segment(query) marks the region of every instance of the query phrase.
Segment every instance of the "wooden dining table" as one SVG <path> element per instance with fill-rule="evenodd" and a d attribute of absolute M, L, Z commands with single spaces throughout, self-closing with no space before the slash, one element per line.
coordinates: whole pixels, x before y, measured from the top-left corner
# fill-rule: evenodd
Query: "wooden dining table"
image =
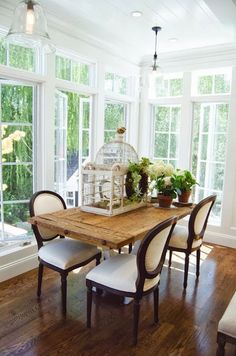
<path fill-rule="evenodd" d="M 80 208 L 71 208 L 50 213 L 36 216 L 30 218 L 29 222 L 39 227 L 49 229 L 57 234 L 70 237 L 87 243 L 105 248 L 118 249 L 143 238 L 148 231 L 156 225 L 169 218 L 174 216 L 178 219 L 181 219 L 190 214 L 192 210 L 192 207 L 182 207 L 160 208 L 152 204 L 148 204 L 147 206 L 115 216 L 109 216 L 98 215 L 82 211 Z"/>

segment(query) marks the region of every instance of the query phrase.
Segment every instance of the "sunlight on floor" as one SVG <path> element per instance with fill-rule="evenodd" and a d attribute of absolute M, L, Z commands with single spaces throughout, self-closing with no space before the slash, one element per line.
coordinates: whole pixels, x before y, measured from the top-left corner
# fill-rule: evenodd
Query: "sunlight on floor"
<path fill-rule="evenodd" d="M 172 255 L 172 262 L 171 269 L 179 271 L 183 273 L 184 273 L 184 266 L 185 258 L 185 254 L 180 252 L 173 252 Z M 201 248 L 201 251 L 200 266 L 208 256 L 213 249 L 213 246 L 208 245 L 204 244 Z M 190 255 L 189 262 L 189 266 L 196 266 L 196 252 L 194 252 Z M 169 252 L 166 256 L 167 260 L 165 262 L 164 266 L 167 267 L 168 267 Z M 195 270 L 194 272 L 189 271 L 189 274 L 195 275 Z"/>

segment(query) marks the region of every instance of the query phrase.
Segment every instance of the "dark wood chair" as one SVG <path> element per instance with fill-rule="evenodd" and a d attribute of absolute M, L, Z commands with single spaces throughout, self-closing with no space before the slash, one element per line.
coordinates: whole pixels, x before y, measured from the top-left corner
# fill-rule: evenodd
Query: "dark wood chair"
<path fill-rule="evenodd" d="M 138 250 L 137 255 L 127 254 L 118 254 L 103 262 L 98 266 L 91 270 L 86 277 L 87 293 L 87 327 L 91 327 L 92 292 L 92 288 L 95 287 L 99 290 L 104 290 L 121 296 L 134 298 L 134 302 L 133 337 L 133 341 L 136 346 L 137 342 L 138 328 L 140 306 L 140 302 L 143 296 L 153 292 L 154 300 L 154 322 L 158 323 L 158 310 L 159 288 L 160 276 L 173 227 L 176 222 L 176 218 L 171 218 L 158 225 L 148 232 L 142 241 Z"/>
<path fill-rule="evenodd" d="M 204 235 L 207 225 L 209 215 L 212 208 L 216 199 L 216 195 L 211 195 L 198 203 L 194 208 L 190 216 L 189 222 L 187 227 L 176 225 L 171 237 L 168 248 L 169 252 L 169 267 L 171 267 L 172 257 L 172 252 L 176 251 L 185 253 L 184 282 L 183 285 L 185 289 L 187 285 L 189 263 L 189 257 L 192 252 L 196 251 L 196 276 L 198 279 L 200 272 L 200 251 L 202 244 Z"/>
<path fill-rule="evenodd" d="M 96 247 L 80 242 L 80 241 L 63 236 L 56 235 L 48 229 L 32 225 L 33 230 L 38 244 L 38 257 L 39 261 L 38 276 L 38 283 L 37 294 L 40 298 L 43 273 L 43 267 L 46 266 L 60 273 L 61 277 L 62 305 L 63 313 L 66 313 L 67 285 L 67 276 L 70 271 L 85 265 L 96 258 L 96 265 L 100 264 L 101 252 Z M 62 197 L 57 193 L 47 190 L 42 190 L 34 194 L 31 199 L 29 208 L 31 217 L 42 214 L 50 213 L 64 209 L 66 209 L 66 205 Z M 45 245 L 44 242 L 48 242 Z"/>

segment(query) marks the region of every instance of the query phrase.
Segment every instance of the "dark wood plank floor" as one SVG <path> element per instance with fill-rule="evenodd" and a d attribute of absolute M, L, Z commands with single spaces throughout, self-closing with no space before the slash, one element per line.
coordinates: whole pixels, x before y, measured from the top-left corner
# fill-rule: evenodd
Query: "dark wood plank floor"
<path fill-rule="evenodd" d="M 36 297 L 36 270 L 32 271 L 6 282 L 0 284 L 0 355 L 79 355 L 83 356 L 98 355 L 136 355 L 140 356 L 159 355 L 179 356 L 194 355 L 215 355 L 216 349 L 216 336 L 218 322 L 227 306 L 236 288 L 236 250 L 217 246 L 205 245 L 202 255 L 201 272 L 199 283 L 195 283 L 194 269 L 195 259 L 191 263 L 188 287 L 185 295 L 182 288 L 183 276 L 183 258 L 173 261 L 173 268 L 164 267 L 161 278 L 160 295 L 160 325 L 154 326 L 152 316 L 152 296 L 145 297 L 142 302 L 139 332 L 139 342 L 137 347 L 132 347 L 132 303 L 124 306 L 121 299 L 112 295 L 94 296 L 92 323 L 92 329 L 86 329 L 86 298 L 85 275 L 95 264 L 92 263 L 75 274 L 71 272 L 68 279 L 68 311 L 66 319 L 61 315 L 60 279 L 58 274 L 47 270 L 44 277 L 42 297 L 39 302 Z M 226 350 L 226 355 L 236 355 L 235 346 L 227 345 Z"/>

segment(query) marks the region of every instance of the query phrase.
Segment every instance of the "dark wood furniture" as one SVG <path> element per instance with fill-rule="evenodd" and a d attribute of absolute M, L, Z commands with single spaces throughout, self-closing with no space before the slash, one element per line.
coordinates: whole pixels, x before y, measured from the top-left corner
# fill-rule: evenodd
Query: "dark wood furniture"
<path fill-rule="evenodd" d="M 192 252 L 196 251 L 196 255 L 197 259 L 196 264 L 196 276 L 198 279 L 200 272 L 200 250 L 202 245 L 203 239 L 204 234 L 206 229 L 209 216 L 212 208 L 216 199 L 216 195 L 211 195 L 198 203 L 194 208 L 190 216 L 188 224 L 188 228 L 176 226 L 174 230 L 168 246 L 169 254 L 169 267 L 171 267 L 172 257 L 172 252 L 174 251 L 183 252 L 185 255 L 184 278 L 183 287 L 186 288 L 187 284 L 189 264 L 189 257 Z"/>
<path fill-rule="evenodd" d="M 96 264 L 100 264 L 101 253 L 98 249 L 90 245 L 69 238 L 65 238 L 65 233 L 59 234 L 43 227 L 33 224 L 32 226 L 38 245 L 38 257 L 39 261 L 38 276 L 38 283 L 37 294 L 40 298 L 43 273 L 43 267 L 46 266 L 60 273 L 61 277 L 62 305 L 63 313 L 66 313 L 67 285 L 67 276 L 70 271 L 85 265 L 95 259 L 96 259 Z M 30 215 L 32 218 L 43 212 L 50 213 L 60 210 L 65 211 L 66 205 L 62 197 L 58 194 L 48 190 L 44 190 L 35 193 L 30 200 Z M 47 245 L 43 243 L 47 241 Z M 60 240 L 55 238 L 60 237 Z"/>
<path fill-rule="evenodd" d="M 153 292 L 154 304 L 154 322 L 158 323 L 159 280 L 165 257 L 169 240 L 176 221 L 176 217 L 167 220 L 159 224 L 147 233 L 142 241 L 138 250 L 137 255 L 116 255 L 103 262 L 88 273 L 86 277 L 87 293 L 87 327 L 91 327 L 92 290 L 93 287 L 121 296 L 134 298 L 133 317 L 133 344 L 137 345 L 138 325 L 139 321 L 140 303 L 143 296 Z"/>

